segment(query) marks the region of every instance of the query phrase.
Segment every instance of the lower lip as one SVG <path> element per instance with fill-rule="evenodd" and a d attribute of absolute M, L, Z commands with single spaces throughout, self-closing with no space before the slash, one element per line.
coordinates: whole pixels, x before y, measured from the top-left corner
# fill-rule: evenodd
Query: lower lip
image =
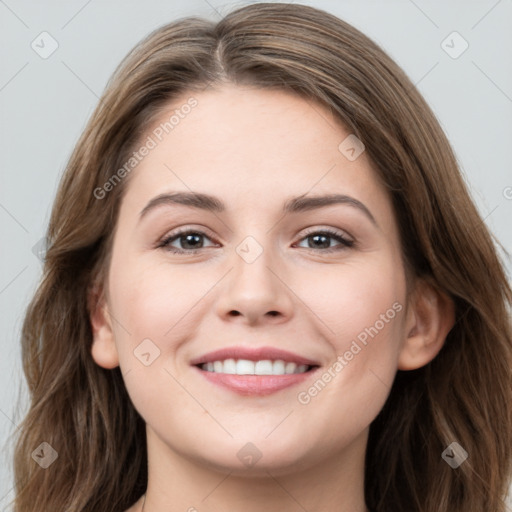
<path fill-rule="evenodd" d="M 206 371 L 197 367 L 193 367 L 198 371 L 209 381 L 215 384 L 231 390 L 241 395 L 251 396 L 258 395 L 268 395 L 278 391 L 300 383 L 309 378 L 315 372 L 317 368 L 311 370 L 306 372 L 297 374 L 275 375 L 241 375 L 218 373 Z"/>

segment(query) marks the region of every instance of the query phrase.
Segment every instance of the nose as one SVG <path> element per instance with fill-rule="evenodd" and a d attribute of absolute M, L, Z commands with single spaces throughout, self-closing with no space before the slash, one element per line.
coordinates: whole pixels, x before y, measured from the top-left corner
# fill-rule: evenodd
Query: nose
<path fill-rule="evenodd" d="M 275 258 L 271 259 L 269 251 L 265 249 L 254 261 L 249 262 L 235 252 L 232 262 L 232 268 L 226 277 L 217 305 L 217 314 L 225 321 L 234 321 L 252 326 L 267 323 L 277 324 L 289 321 L 293 313 L 293 292 L 282 269 L 282 265 L 276 264 Z"/>

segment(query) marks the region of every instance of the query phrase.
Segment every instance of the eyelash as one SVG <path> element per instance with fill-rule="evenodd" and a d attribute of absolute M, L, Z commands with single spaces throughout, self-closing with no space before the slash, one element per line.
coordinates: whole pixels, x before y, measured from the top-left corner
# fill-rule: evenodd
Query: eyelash
<path fill-rule="evenodd" d="M 206 248 L 203 248 L 186 250 L 182 249 L 178 249 L 170 246 L 170 243 L 184 236 L 184 235 L 193 234 L 203 236 L 210 238 L 207 234 L 199 230 L 187 229 L 186 228 L 173 233 L 166 237 L 158 244 L 157 248 L 162 248 L 174 254 L 195 254 Z M 328 253 L 336 252 L 345 249 L 355 247 L 355 242 L 346 238 L 339 232 L 325 228 L 327 229 L 316 230 L 312 230 L 308 232 L 300 239 L 301 241 L 310 237 L 313 235 L 325 235 L 340 242 L 342 246 L 337 246 L 326 249 L 320 249 L 321 252 Z M 309 250 L 315 251 L 318 249 L 312 248 L 305 248 Z"/>

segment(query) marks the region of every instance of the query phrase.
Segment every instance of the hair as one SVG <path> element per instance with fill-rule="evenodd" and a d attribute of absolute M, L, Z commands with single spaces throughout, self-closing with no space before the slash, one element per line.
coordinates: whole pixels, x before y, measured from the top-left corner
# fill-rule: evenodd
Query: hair
<path fill-rule="evenodd" d="M 92 333 L 89 294 L 94 286 L 105 284 L 120 203 L 129 180 L 128 175 L 99 200 L 95 194 L 124 163 L 164 107 L 180 95 L 227 83 L 287 91 L 326 106 L 363 144 L 381 182 L 389 192 L 398 224 L 404 263 L 414 280 L 423 279 L 455 302 L 455 322 L 440 353 L 427 365 L 417 370 L 398 371 L 384 407 L 370 426 L 365 465 L 365 501 L 373 512 L 502 512 L 511 472 L 512 444 L 512 395 L 510 375 L 512 364 L 511 289 L 495 244 L 502 246 L 487 228 L 474 205 L 452 149 L 432 111 L 405 73 L 380 47 L 351 25 L 324 11 L 304 5 L 277 3 L 256 3 L 233 11 L 217 22 L 192 16 L 164 25 L 147 36 L 119 63 L 69 160 L 56 195 L 46 236 L 47 247 L 42 278 L 26 312 L 21 335 L 23 368 L 31 401 L 17 435 L 14 457 L 15 512 L 50 510 L 122 512 L 142 496 L 147 484 L 147 450 L 144 423 L 127 394 L 119 367 L 104 370 L 91 357 Z M 44 440 L 58 452 L 58 460 L 44 470 L 29 456 Z M 442 451 L 456 440 L 470 456 L 455 470 L 441 458 Z"/>

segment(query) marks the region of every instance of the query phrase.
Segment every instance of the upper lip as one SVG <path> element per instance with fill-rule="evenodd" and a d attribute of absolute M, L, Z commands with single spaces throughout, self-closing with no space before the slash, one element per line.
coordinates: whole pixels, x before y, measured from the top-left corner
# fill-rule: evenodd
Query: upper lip
<path fill-rule="evenodd" d="M 282 360 L 286 362 L 292 362 L 298 365 L 303 365 L 318 366 L 320 363 L 291 352 L 272 347 L 256 347 L 252 348 L 240 346 L 228 347 L 207 353 L 191 360 L 190 365 L 199 365 L 205 363 L 225 360 L 228 359 L 241 359 L 253 361 L 268 360 Z"/>

